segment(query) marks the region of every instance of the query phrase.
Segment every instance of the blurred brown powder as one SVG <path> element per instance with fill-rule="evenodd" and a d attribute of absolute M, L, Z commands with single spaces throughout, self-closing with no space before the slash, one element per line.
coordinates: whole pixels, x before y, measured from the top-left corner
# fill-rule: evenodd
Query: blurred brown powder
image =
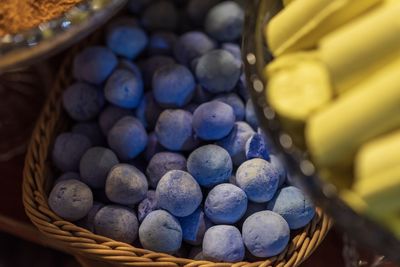
<path fill-rule="evenodd" d="M 35 27 L 41 23 L 52 19 L 58 17 L 78 3 L 83 0 L 0 0 L 0 37 L 8 33 L 15 33 Z"/>

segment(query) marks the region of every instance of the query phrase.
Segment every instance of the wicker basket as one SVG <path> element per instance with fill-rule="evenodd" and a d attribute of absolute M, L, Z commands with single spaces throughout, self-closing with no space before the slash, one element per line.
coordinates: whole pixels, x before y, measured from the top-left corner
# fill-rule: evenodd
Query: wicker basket
<path fill-rule="evenodd" d="M 86 44 L 81 44 L 72 48 L 62 63 L 54 85 L 33 133 L 26 157 L 23 178 L 23 202 L 27 214 L 37 228 L 50 238 L 62 243 L 66 249 L 74 254 L 113 265 L 126 266 L 170 266 L 207 267 L 244 266 L 248 267 L 259 266 L 267 267 L 272 266 L 284 266 L 289 267 L 296 266 L 309 257 L 322 241 L 331 227 L 331 220 L 318 208 L 315 218 L 303 229 L 292 233 L 291 241 L 285 250 L 277 256 L 261 261 L 251 263 L 247 262 L 232 263 L 215 263 L 207 261 L 196 261 L 191 259 L 179 258 L 164 253 L 157 253 L 97 235 L 70 222 L 63 220 L 50 210 L 47 201 L 48 193 L 53 180 L 52 167 L 49 157 L 49 151 L 56 135 L 67 128 L 69 121 L 62 108 L 61 97 L 63 89 L 73 82 L 71 73 L 73 56 Z M 92 36 L 86 43 L 93 43 L 100 38 Z"/>

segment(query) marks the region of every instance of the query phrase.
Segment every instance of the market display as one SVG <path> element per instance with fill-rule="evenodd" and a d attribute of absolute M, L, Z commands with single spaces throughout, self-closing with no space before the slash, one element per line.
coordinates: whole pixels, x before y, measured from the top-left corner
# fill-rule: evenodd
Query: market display
<path fill-rule="evenodd" d="M 187 6 L 175 4 L 171 1 L 134 1 L 129 2 L 129 11 L 137 16 L 118 17 L 108 25 L 104 33 L 104 42 L 84 48 L 74 59 L 72 72 L 76 80 L 63 93 L 63 107 L 73 122 L 71 128 L 57 137 L 52 148 L 52 160 L 58 175 L 48 200 L 50 208 L 59 216 L 100 235 L 155 251 L 179 255 L 183 248 L 189 249 L 191 258 L 225 262 L 237 262 L 245 259 L 246 249 L 252 256 L 263 258 L 274 256 L 284 251 L 289 242 L 291 231 L 306 226 L 315 215 L 315 207 L 301 191 L 290 184 L 276 154 L 269 145 L 270 141 L 259 129 L 252 102 L 248 97 L 242 67 L 239 42 L 244 16 L 242 8 L 233 1 L 188 1 Z"/>

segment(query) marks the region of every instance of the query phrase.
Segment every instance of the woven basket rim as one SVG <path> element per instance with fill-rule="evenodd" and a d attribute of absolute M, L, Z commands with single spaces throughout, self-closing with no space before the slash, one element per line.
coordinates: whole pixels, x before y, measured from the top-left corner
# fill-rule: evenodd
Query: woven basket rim
<path fill-rule="evenodd" d="M 311 222 L 294 236 L 292 236 L 289 244 L 281 254 L 267 259 L 254 262 L 222 263 L 216 263 L 175 257 L 167 254 L 154 252 L 142 248 L 138 248 L 126 243 L 118 242 L 106 237 L 95 234 L 70 222 L 64 220 L 56 215 L 49 207 L 47 203 L 47 195 L 45 191 L 45 186 L 49 178 L 49 149 L 57 132 L 57 126 L 65 115 L 62 110 L 61 103 L 62 90 L 72 82 L 71 66 L 74 55 L 84 47 L 99 40 L 99 34 L 94 34 L 89 38 L 70 49 L 69 53 L 65 56 L 58 73 L 53 87 L 49 95 L 33 132 L 26 156 L 23 174 L 23 202 L 26 213 L 35 226 L 43 233 L 50 238 L 60 242 L 68 250 L 80 255 L 102 261 L 123 266 L 176 266 L 199 267 L 256 267 L 283 266 L 288 267 L 297 266 L 311 255 L 325 237 L 332 225 L 331 219 L 318 208 L 315 216 Z"/>

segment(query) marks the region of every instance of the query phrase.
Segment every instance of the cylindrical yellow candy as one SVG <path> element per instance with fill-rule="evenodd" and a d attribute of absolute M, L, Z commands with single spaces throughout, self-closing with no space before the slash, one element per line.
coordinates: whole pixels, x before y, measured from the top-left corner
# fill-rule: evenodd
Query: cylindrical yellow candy
<path fill-rule="evenodd" d="M 297 51 L 303 49 L 315 48 L 318 42 L 322 37 L 351 20 L 361 15 L 382 2 L 382 0 L 303 0 L 293 2 L 273 18 L 267 26 L 265 32 L 267 42 L 273 54 L 278 55 L 285 53 Z"/>
<path fill-rule="evenodd" d="M 329 102 L 332 96 L 331 84 L 328 73 L 325 66 L 316 58 L 315 53 L 310 53 L 304 52 L 285 55 L 280 57 L 275 60 L 265 68 L 265 72 L 268 82 L 268 90 L 266 90 L 267 98 L 269 103 L 282 118 L 297 123 L 304 123 L 313 111 Z"/>
<path fill-rule="evenodd" d="M 400 53 L 400 25 L 399 21 L 400 9 L 400 1 L 389 5 L 383 5 L 357 20 L 352 22 L 324 37 L 319 44 L 319 48 L 321 60 L 325 62 L 330 72 L 335 89 L 340 93 L 355 85 L 382 67 L 395 57 L 399 57 Z"/>
<path fill-rule="evenodd" d="M 334 102 L 314 115 L 312 115 L 306 125 L 305 135 L 308 147 L 315 162 L 321 167 L 348 166 L 352 164 L 353 158 L 358 148 L 364 143 L 380 135 L 400 127 L 400 59 L 396 59 L 394 62 L 377 72 L 372 77 L 367 78 L 355 88 L 343 95 Z"/>
<path fill-rule="evenodd" d="M 363 145 L 357 154 L 355 162 L 355 176 L 357 180 L 364 179 L 369 179 L 382 172 L 395 167 L 400 166 L 400 130 L 395 131 L 386 135 L 373 140 Z M 378 183 L 380 181 L 375 181 Z"/>
<path fill-rule="evenodd" d="M 395 212 L 400 211 L 400 202 L 398 197 L 400 194 L 400 165 L 395 168 L 392 168 L 386 171 L 382 171 L 369 179 L 360 180 L 355 183 L 354 188 L 355 193 L 359 195 L 363 199 L 367 205 L 367 209 L 364 211 L 369 215 L 378 217 L 383 215 L 388 214 Z"/>

